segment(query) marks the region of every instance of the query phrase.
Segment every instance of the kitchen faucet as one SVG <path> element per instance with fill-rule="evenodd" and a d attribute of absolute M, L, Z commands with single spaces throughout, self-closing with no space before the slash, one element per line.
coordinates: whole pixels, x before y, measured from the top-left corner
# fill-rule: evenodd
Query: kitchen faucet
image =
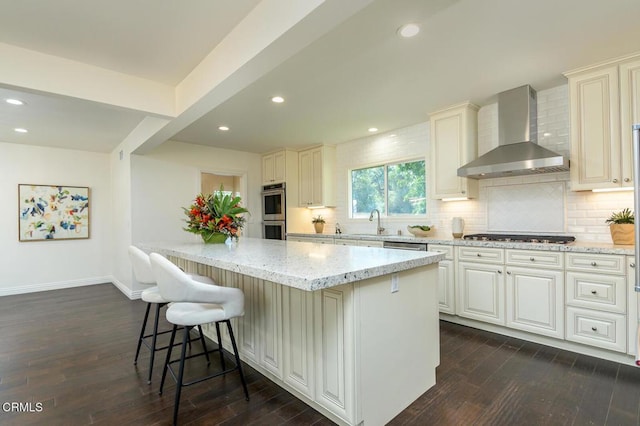
<path fill-rule="evenodd" d="M 342 234 L 341 228 L 339 223 L 337 222 L 336 221 L 335 228 L 335 234 Z"/>
<path fill-rule="evenodd" d="M 373 218 L 374 212 L 377 213 L 377 230 L 376 234 L 378 235 L 382 235 L 382 234 L 385 230 L 385 228 L 381 227 L 380 220 L 380 213 L 378 209 L 373 209 L 371 212 L 369 219 L 369 221 L 373 221 Z"/>

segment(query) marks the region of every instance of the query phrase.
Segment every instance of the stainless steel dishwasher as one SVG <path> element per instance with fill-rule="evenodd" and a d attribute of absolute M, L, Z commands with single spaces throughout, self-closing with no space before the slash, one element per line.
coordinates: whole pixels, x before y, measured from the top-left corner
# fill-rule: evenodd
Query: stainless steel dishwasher
<path fill-rule="evenodd" d="M 409 242 L 383 241 L 383 248 L 398 249 L 402 250 L 421 251 L 427 251 L 427 243 Z"/>

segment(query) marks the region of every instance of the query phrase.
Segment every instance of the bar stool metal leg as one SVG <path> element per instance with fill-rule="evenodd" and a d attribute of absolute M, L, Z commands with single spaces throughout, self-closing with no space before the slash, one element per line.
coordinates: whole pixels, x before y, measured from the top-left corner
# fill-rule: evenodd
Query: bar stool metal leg
<path fill-rule="evenodd" d="M 178 326 L 174 324 L 172 330 L 170 340 L 167 351 L 166 359 L 164 364 L 164 368 L 162 376 L 159 391 L 160 396 L 163 392 L 163 388 L 166 377 L 167 372 L 170 367 L 170 363 L 173 346 L 174 346 L 175 336 Z"/>
<path fill-rule="evenodd" d="M 134 365 L 137 365 L 137 361 L 139 354 L 143 338 L 150 310 L 151 304 L 147 303 L 146 311 L 145 314 L 140 333 L 139 339 L 138 339 L 136 352 L 134 360 Z"/>
<path fill-rule="evenodd" d="M 222 368 L 222 370 L 226 370 L 223 351 L 221 334 L 220 329 L 219 322 L 216 322 L 215 324 L 217 335 L 219 351 L 220 360 Z"/>
<path fill-rule="evenodd" d="M 151 382 L 154 363 L 156 349 L 157 347 L 157 337 L 158 331 L 159 315 L 162 304 L 156 304 L 156 308 L 154 326 L 152 338 L 152 344 L 150 352 L 150 361 L 148 379 L 148 384 L 152 383 Z"/>
<path fill-rule="evenodd" d="M 235 339 L 231 325 L 230 320 L 224 320 L 227 324 L 228 329 L 230 337 L 234 352 L 236 364 L 240 375 L 241 380 L 245 395 L 245 399 L 249 402 L 249 395 L 248 390 L 243 372 L 239 355 Z"/>
<path fill-rule="evenodd" d="M 205 356 L 207 360 L 207 365 L 210 365 L 210 361 L 209 354 L 204 337 L 203 331 L 202 330 L 201 325 L 198 325 L 199 338 L 200 338 Z"/>
<path fill-rule="evenodd" d="M 187 343 L 189 339 L 189 331 L 190 327 L 185 326 L 184 328 L 183 341 L 180 360 L 176 392 L 174 405 L 173 424 L 176 425 L 178 416 L 182 385 L 183 384 L 184 366 L 185 362 L 186 352 Z"/>

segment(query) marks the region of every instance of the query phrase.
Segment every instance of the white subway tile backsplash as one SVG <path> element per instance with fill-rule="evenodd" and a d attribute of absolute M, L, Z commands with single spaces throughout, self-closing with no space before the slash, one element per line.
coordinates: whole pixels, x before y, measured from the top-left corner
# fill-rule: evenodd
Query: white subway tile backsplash
<path fill-rule="evenodd" d="M 465 220 L 465 233 L 485 232 L 494 227 L 501 208 L 508 204 L 511 215 L 507 219 L 510 230 L 524 232 L 532 227 L 531 220 L 536 221 L 536 226 L 550 226 L 542 231 L 566 233 L 574 236 L 580 241 L 611 242 L 608 226 L 604 223 L 612 212 L 633 206 L 633 193 L 608 193 L 574 192 L 570 191 L 569 172 L 484 180 L 480 181 L 478 200 L 451 202 L 428 200 L 428 219 L 419 222 L 427 222 L 437 227 L 439 233 L 450 234 L 452 217 L 461 215 Z M 326 229 L 333 229 L 336 221 L 340 223 L 344 232 L 370 232 L 373 225 L 366 219 L 348 219 L 348 170 L 358 167 L 426 156 L 427 168 L 430 169 L 429 152 L 429 121 L 337 145 L 336 183 L 337 207 L 322 214 L 330 219 Z M 568 85 L 558 87 L 538 92 L 538 141 L 540 145 L 567 156 L 570 152 L 570 127 Z M 498 146 L 498 109 L 495 103 L 481 107 L 478 113 L 478 155 L 483 154 Z M 382 225 L 394 234 L 398 229 L 405 231 L 408 224 L 412 224 L 416 220 L 384 219 Z M 495 194 L 505 190 L 515 198 L 528 196 L 531 200 L 522 199 L 518 202 L 511 202 L 502 198 L 496 199 Z M 563 188 L 562 194 L 552 190 L 549 194 L 535 188 Z M 510 192 L 509 187 L 517 188 Z"/>

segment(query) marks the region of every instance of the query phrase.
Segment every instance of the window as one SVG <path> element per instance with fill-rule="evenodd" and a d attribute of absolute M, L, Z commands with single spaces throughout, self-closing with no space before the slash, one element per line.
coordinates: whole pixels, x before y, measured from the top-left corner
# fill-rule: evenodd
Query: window
<path fill-rule="evenodd" d="M 351 218 L 368 217 L 372 209 L 378 209 L 382 215 L 391 216 L 397 216 L 426 215 L 426 193 L 425 164 L 425 160 L 389 164 L 353 170 L 351 172 Z"/>

